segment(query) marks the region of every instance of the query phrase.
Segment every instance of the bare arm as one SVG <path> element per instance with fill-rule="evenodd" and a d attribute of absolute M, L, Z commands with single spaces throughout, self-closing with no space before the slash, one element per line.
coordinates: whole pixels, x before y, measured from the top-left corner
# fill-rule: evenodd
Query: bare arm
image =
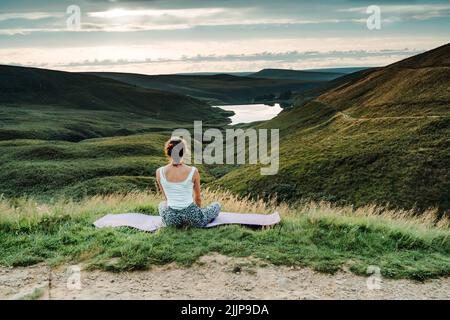
<path fill-rule="evenodd" d="M 202 202 L 201 195 L 201 190 L 200 175 L 197 169 L 196 169 L 193 177 L 194 189 L 194 200 L 197 206 L 201 207 Z"/>
<path fill-rule="evenodd" d="M 164 196 L 164 197 L 167 201 L 167 198 L 164 192 L 164 190 L 161 185 L 160 180 L 160 171 L 159 168 L 156 172 L 156 179 L 159 189 Z"/>

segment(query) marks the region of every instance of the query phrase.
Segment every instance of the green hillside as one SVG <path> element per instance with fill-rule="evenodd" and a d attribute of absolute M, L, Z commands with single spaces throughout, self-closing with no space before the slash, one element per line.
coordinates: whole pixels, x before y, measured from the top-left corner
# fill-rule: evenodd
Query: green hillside
<path fill-rule="evenodd" d="M 120 73 L 97 72 L 91 74 L 124 82 L 141 87 L 146 88 L 161 90 L 187 95 L 219 105 L 226 104 L 241 104 L 254 102 L 258 97 L 271 94 L 277 96 L 288 91 L 299 92 L 313 88 L 327 80 L 323 79 L 309 79 L 305 80 L 287 79 L 272 79 L 256 78 L 224 74 L 210 75 L 151 75 Z"/>
<path fill-rule="evenodd" d="M 317 86 L 303 91 L 304 92 L 296 93 L 293 97 L 293 105 L 298 106 L 302 105 L 333 89 L 354 81 L 357 81 L 377 68 L 365 68 L 365 69 L 346 74 L 338 78 L 325 82 L 321 83 Z"/>
<path fill-rule="evenodd" d="M 19 138 L 65 140 L 76 141 L 88 138 L 153 131 L 163 128 L 169 129 L 177 123 L 191 123 L 195 120 L 203 120 L 207 123 L 218 125 L 228 123 L 230 114 L 218 108 L 213 108 L 204 102 L 193 98 L 173 93 L 147 89 L 112 80 L 89 75 L 23 67 L 0 66 L 0 140 Z"/>
<path fill-rule="evenodd" d="M 26 195 L 46 196 L 63 195 L 78 197 L 98 193 L 105 193 L 116 191 L 124 191 L 136 188 L 154 188 L 154 171 L 164 160 L 161 148 L 165 140 L 164 136 L 157 134 L 147 134 L 135 136 L 86 140 L 78 143 L 35 140 L 14 140 L 0 142 L 0 194 L 9 197 L 14 197 Z"/>
<path fill-rule="evenodd" d="M 351 75 L 347 80 L 323 94 L 313 101 L 285 111 L 271 121 L 259 125 L 259 127 L 280 128 L 281 135 L 280 148 L 281 156 L 279 174 L 274 176 L 260 176 L 258 168 L 251 166 L 232 171 L 221 178 L 217 184 L 241 193 L 263 196 L 272 196 L 276 194 L 282 199 L 293 202 L 302 199 L 327 200 L 350 203 L 358 206 L 370 203 L 388 205 L 396 207 L 424 209 L 430 207 L 439 208 L 441 212 L 450 211 L 450 201 L 448 195 L 450 177 L 449 173 L 450 163 L 450 73 L 448 62 L 450 58 L 450 44 L 383 68 L 359 72 L 357 76 Z"/>
<path fill-rule="evenodd" d="M 6 197 L 35 196 L 46 199 L 56 196 L 62 196 L 78 198 L 91 195 L 138 190 L 155 190 L 154 174 L 157 168 L 167 162 L 165 157 L 162 148 L 170 133 L 150 133 L 120 137 L 113 137 L 93 139 L 76 142 L 33 140 L 20 140 L 0 141 L 0 193 Z M 206 183 L 210 180 L 209 176 L 202 166 L 198 166 L 203 174 L 202 178 Z"/>

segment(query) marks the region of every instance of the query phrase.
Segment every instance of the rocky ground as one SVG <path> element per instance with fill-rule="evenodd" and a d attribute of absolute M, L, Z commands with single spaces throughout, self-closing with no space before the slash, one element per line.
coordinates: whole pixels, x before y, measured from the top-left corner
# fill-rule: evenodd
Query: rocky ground
<path fill-rule="evenodd" d="M 319 273 L 307 268 L 294 268 L 271 265 L 252 258 L 232 258 L 219 255 L 210 255 L 202 258 L 195 264 L 187 269 L 174 264 L 152 268 L 148 270 L 125 273 L 114 273 L 102 271 L 87 271 L 81 266 L 62 266 L 51 270 L 44 264 L 21 268 L 0 268 L 0 299 L 450 299 L 450 278 L 430 280 L 423 283 L 407 280 L 390 280 L 373 277 L 360 277 L 344 271 L 333 275 Z"/>

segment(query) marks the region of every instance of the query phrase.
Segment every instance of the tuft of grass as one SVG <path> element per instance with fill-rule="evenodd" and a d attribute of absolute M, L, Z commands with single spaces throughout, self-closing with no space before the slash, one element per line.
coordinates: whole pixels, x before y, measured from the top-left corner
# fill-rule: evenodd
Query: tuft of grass
<path fill-rule="evenodd" d="M 18 299 L 21 300 L 37 300 L 43 297 L 45 293 L 45 290 L 42 288 L 35 288 L 32 292 L 23 296 Z"/>
<path fill-rule="evenodd" d="M 448 221 L 436 219 L 436 212 L 427 212 L 420 216 L 413 216 L 407 211 L 395 211 L 369 206 L 356 209 L 349 207 L 337 207 L 325 202 L 294 205 L 280 204 L 275 200 L 267 202 L 238 197 L 228 192 L 204 190 L 204 203 L 220 200 L 224 211 L 255 212 L 268 213 L 278 210 L 282 216 L 281 224 L 272 228 L 261 230 L 232 225 L 209 229 L 188 229 L 165 228 L 153 233 L 147 233 L 128 228 L 111 228 L 95 229 L 92 224 L 96 219 L 107 213 L 138 212 L 157 215 L 157 204 L 161 199 L 160 195 L 149 192 L 134 192 L 90 197 L 78 202 L 62 199 L 47 203 L 40 203 L 30 198 L 12 200 L 4 199 L 0 200 L 0 264 L 7 266 L 25 266 L 43 262 L 53 265 L 65 263 L 83 263 L 89 268 L 98 268 L 115 272 L 145 269 L 153 265 L 160 265 L 175 262 L 186 267 L 197 261 L 199 257 L 215 252 L 229 256 L 244 257 L 252 256 L 276 265 L 307 266 L 319 271 L 332 273 L 345 268 L 357 274 L 365 275 L 368 265 L 379 265 L 383 276 L 391 278 L 408 278 L 420 280 L 450 275 L 450 234 Z"/>

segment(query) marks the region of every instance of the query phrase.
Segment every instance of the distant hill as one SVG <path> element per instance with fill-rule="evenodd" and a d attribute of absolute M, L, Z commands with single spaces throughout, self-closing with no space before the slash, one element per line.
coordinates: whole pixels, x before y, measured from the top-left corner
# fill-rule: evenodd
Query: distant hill
<path fill-rule="evenodd" d="M 212 104 L 236 104 L 251 103 L 255 101 L 259 96 L 271 94 L 277 96 L 288 91 L 299 92 L 313 88 L 324 82 L 324 79 L 307 80 L 285 79 L 267 79 L 251 77 L 238 76 L 226 74 L 204 75 L 152 75 L 120 73 L 96 72 L 90 74 L 120 81 L 141 87 L 166 91 L 187 95 L 210 102 Z"/>
<path fill-rule="evenodd" d="M 320 71 L 307 71 L 299 70 L 277 69 L 264 69 L 260 71 L 249 75 L 251 77 L 271 79 L 287 79 L 291 80 L 312 81 L 329 81 L 337 78 L 343 75 L 344 73 Z"/>
<path fill-rule="evenodd" d="M 211 108 L 203 102 L 195 99 L 174 93 L 145 89 L 109 79 L 83 74 L 32 68 L 5 66 L 0 65 L 0 103 L 70 106 L 85 109 L 124 111 L 146 114 L 161 118 L 170 119 L 179 112 L 184 113 L 179 107 L 183 105 L 186 110 L 182 117 L 203 116 L 211 114 Z"/>
<path fill-rule="evenodd" d="M 19 138 L 27 138 L 75 140 L 86 138 L 146 131 L 163 127 L 169 128 L 179 122 L 190 123 L 194 120 L 203 120 L 207 123 L 218 124 L 228 123 L 230 114 L 218 108 L 212 108 L 205 102 L 175 93 L 142 88 L 121 82 L 91 75 L 22 67 L 16 67 L 0 65 L 0 140 Z"/>
<path fill-rule="evenodd" d="M 369 67 L 340 67 L 336 68 L 329 68 L 309 69 L 305 69 L 301 71 L 316 72 L 326 72 L 342 74 L 348 74 L 357 72 L 369 69 Z"/>
<path fill-rule="evenodd" d="M 293 94 L 292 99 L 294 105 L 299 105 L 303 104 L 340 85 L 346 83 L 352 79 L 358 79 L 361 75 L 366 73 L 370 70 L 374 70 L 376 68 L 338 68 L 329 70 L 341 70 L 347 73 L 329 73 L 325 71 L 329 69 L 318 69 L 314 72 L 309 72 L 306 74 L 317 74 L 324 73 L 324 77 L 325 79 L 329 78 L 331 79 L 320 82 L 316 85 Z M 333 75 L 340 75 L 337 77 L 333 76 L 330 78 L 330 74 Z M 297 71 L 294 71 L 294 76 L 297 75 Z M 275 68 L 270 70 L 276 70 Z M 286 71 L 285 69 L 280 71 Z M 300 75 L 304 75 L 302 72 Z"/>
<path fill-rule="evenodd" d="M 237 76 L 241 76 L 245 77 L 250 76 L 259 72 L 262 72 L 266 70 L 274 70 L 287 71 L 286 75 L 289 75 L 289 71 L 294 71 L 294 73 L 301 72 L 306 73 L 306 72 L 310 73 L 311 72 L 315 73 L 315 72 L 340 74 L 340 75 L 352 73 L 368 69 L 368 67 L 341 67 L 337 68 L 330 68 L 308 69 L 297 70 L 285 69 L 264 69 L 260 71 L 256 72 L 201 72 L 181 73 L 177 73 L 177 75 L 208 75 L 227 74 Z M 283 75 L 282 71 L 279 75 Z"/>
<path fill-rule="evenodd" d="M 192 72 L 188 73 L 177 73 L 174 75 L 185 75 L 196 76 L 203 75 L 210 76 L 220 74 L 226 74 L 236 76 L 241 76 L 245 77 L 250 75 L 255 72 Z"/>
<path fill-rule="evenodd" d="M 441 213 L 450 211 L 450 200 L 448 196 L 450 185 L 449 135 L 450 131 L 450 44 L 438 48 L 385 67 L 365 70 L 336 79 L 332 87 L 312 101 L 284 111 L 275 118 L 258 126 L 268 128 L 279 128 L 281 133 L 280 150 L 280 172 L 274 176 L 261 176 L 256 166 L 245 166 L 230 172 L 218 180 L 217 184 L 243 194 L 266 197 L 277 195 L 281 199 L 293 202 L 303 199 L 326 200 L 341 203 L 351 203 L 357 206 L 373 203 L 395 207 L 423 209 L 430 207 L 438 208 Z"/>

